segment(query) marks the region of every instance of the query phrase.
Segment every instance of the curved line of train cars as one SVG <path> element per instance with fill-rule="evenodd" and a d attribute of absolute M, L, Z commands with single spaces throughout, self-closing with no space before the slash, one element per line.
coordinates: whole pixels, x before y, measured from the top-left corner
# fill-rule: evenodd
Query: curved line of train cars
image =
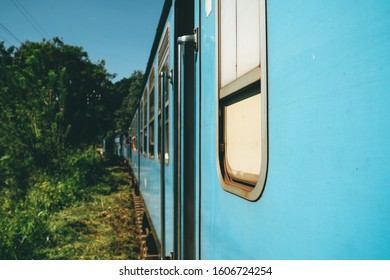
<path fill-rule="evenodd" d="M 390 67 L 390 2 L 353 0 L 338 1 L 238 0 L 203 0 L 199 1 L 167 0 L 164 5 L 151 52 L 137 109 L 126 137 L 118 137 L 115 142 L 116 151 L 130 162 L 145 208 L 159 258 L 190 259 L 390 259 L 390 98 L 389 89 Z"/>

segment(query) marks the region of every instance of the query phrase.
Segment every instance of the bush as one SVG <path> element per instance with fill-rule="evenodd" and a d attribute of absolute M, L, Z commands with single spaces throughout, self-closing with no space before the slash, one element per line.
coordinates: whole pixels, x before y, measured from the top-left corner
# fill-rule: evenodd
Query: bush
<path fill-rule="evenodd" d="M 2 191 L 2 202 L 6 202 L 0 210 L 0 259 L 30 259 L 39 258 L 39 256 L 34 253 L 36 248 L 49 241 L 49 233 L 47 229 L 47 219 L 49 212 L 33 207 L 30 203 L 30 194 L 26 195 L 26 199 L 22 199 L 16 202 L 10 203 L 9 202 L 12 198 L 9 193 Z"/>
<path fill-rule="evenodd" d="M 100 182 L 107 174 L 102 165 L 102 158 L 91 148 L 85 151 L 69 152 L 62 159 L 61 168 L 50 170 L 41 171 L 40 175 L 31 176 L 30 179 L 36 181 L 27 188 L 19 188 L 28 190 L 22 195 L 15 195 L 15 188 L 0 188 L 0 259 L 38 259 L 42 257 L 37 252 L 42 248 L 47 247 L 52 245 L 52 239 L 47 222 L 49 217 L 54 213 L 60 210 L 75 204 L 80 201 L 91 199 L 91 192 L 94 186 Z"/>
<path fill-rule="evenodd" d="M 67 169 L 66 173 L 73 176 L 71 177 L 79 184 L 85 188 L 87 188 L 96 184 L 107 174 L 102 164 L 102 159 L 99 155 L 93 148 L 89 148 L 88 150 L 84 151 L 77 150 L 76 153 L 70 154 L 67 159 L 67 163 L 66 165 Z"/>

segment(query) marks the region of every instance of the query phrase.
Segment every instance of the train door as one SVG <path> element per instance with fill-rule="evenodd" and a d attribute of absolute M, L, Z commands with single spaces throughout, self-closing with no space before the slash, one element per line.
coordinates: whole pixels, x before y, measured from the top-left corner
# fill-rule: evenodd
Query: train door
<path fill-rule="evenodd" d="M 197 105 L 195 93 L 195 77 L 194 73 L 196 56 L 196 34 L 194 34 L 194 2 L 186 1 L 175 1 L 175 32 L 177 40 L 176 52 L 177 56 L 175 64 L 177 66 L 175 70 L 176 92 L 176 144 L 177 157 L 176 161 L 175 214 L 175 258 L 180 259 L 194 259 L 198 258 L 197 221 L 198 205 L 197 207 L 198 180 L 196 164 L 197 160 L 197 144 L 198 142 L 196 118 L 197 112 Z"/>

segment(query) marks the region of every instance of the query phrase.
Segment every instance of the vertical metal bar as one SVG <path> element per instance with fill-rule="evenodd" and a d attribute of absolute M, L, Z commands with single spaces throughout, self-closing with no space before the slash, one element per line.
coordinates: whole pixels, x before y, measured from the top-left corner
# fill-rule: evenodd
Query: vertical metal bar
<path fill-rule="evenodd" d="M 161 146 L 160 153 L 161 153 L 160 158 L 160 167 L 161 201 L 161 259 L 165 259 L 165 111 L 166 77 L 166 73 L 161 71 L 160 76 L 161 83 L 160 84 L 161 88 L 160 90 L 161 94 L 160 98 L 161 102 L 161 127 L 160 129 L 161 133 L 159 141 L 160 141 L 160 148 Z"/>
<path fill-rule="evenodd" d="M 194 44 L 194 50 L 197 51 L 198 34 L 197 30 L 194 30 L 194 33 L 190 35 L 185 35 L 178 37 L 177 41 L 178 47 L 178 91 L 177 106 L 178 112 L 177 116 L 178 118 L 177 122 L 178 126 L 177 127 L 178 131 L 177 136 L 177 154 L 178 152 L 177 161 L 178 159 L 177 168 L 177 181 L 178 179 L 177 186 L 177 235 L 178 239 L 177 246 L 177 254 L 178 260 L 187 257 L 184 251 L 185 249 L 182 242 L 185 242 L 184 237 L 185 233 L 182 228 L 185 224 L 183 220 L 183 206 L 182 204 L 184 200 L 183 195 L 183 184 L 182 180 L 185 179 L 182 175 L 183 171 L 183 155 L 182 151 L 183 145 L 183 131 L 184 117 L 183 106 L 184 102 L 183 87 L 183 79 L 185 76 L 185 68 L 183 64 L 183 60 L 185 55 L 185 47 L 188 42 Z"/>
<path fill-rule="evenodd" d="M 176 208 L 177 216 L 177 228 L 176 228 L 178 240 L 177 241 L 177 258 L 181 260 L 181 238 L 182 240 L 181 231 L 181 199 L 182 192 L 181 189 L 181 111 L 182 113 L 181 106 L 181 96 L 182 72 L 181 74 L 182 68 L 182 44 L 178 42 L 178 66 L 177 64 L 178 69 L 177 90 L 178 91 L 177 96 L 177 137 L 177 152 L 176 150 L 177 156 L 177 210 Z"/>
<path fill-rule="evenodd" d="M 202 94 L 201 96 L 202 88 L 202 70 L 201 72 L 202 66 L 201 39 L 201 35 L 199 34 L 201 29 L 197 28 L 196 35 L 197 33 L 197 44 L 198 60 L 197 60 L 199 69 L 195 67 L 195 74 L 198 78 L 198 81 L 195 80 L 195 84 L 197 84 L 198 88 L 198 111 L 198 155 L 198 187 L 198 215 L 197 219 L 198 223 L 198 228 L 197 235 L 198 237 L 197 258 L 201 259 L 201 249 L 202 239 L 201 230 L 202 222 L 201 224 L 202 218 L 201 220 L 202 194 L 202 177 L 201 166 L 202 160 L 201 155 L 202 157 L 202 131 L 201 127 L 202 119 Z M 197 26 L 202 26 L 202 19 L 203 1 L 199 1 L 199 5 L 198 16 L 199 16 Z"/>

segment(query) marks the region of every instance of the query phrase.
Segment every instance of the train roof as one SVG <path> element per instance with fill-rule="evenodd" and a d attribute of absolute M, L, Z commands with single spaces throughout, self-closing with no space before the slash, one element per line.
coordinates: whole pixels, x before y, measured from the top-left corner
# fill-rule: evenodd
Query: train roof
<path fill-rule="evenodd" d="M 154 39 L 149 57 L 149 58 L 144 75 L 142 86 L 142 89 L 146 88 L 145 87 L 149 77 L 149 73 L 153 65 L 156 54 L 165 25 L 172 6 L 172 0 L 165 0 L 165 1 L 159 21 Z M 142 95 L 143 91 L 143 90 L 138 94 L 138 100 L 140 95 Z"/>

